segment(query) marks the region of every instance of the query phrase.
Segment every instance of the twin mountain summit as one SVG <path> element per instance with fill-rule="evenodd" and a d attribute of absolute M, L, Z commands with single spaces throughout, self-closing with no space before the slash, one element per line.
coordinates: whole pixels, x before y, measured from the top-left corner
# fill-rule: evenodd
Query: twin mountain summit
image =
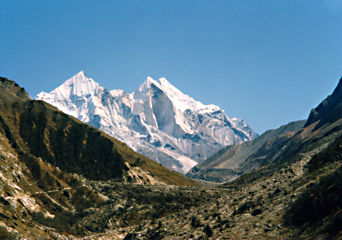
<path fill-rule="evenodd" d="M 342 239 L 342 77 L 333 93 L 313 109 L 306 120 L 292 122 L 266 132 L 259 136 L 241 119 L 230 117 L 216 105 L 205 105 L 178 90 L 164 78 L 156 80 L 149 77 L 133 94 L 120 90 L 109 90 L 101 86 L 81 71 L 51 92 L 40 92 L 33 101 L 27 92 L 12 80 L 0 77 L 0 239 L 123 239 L 128 240 L 159 239 Z"/>
<path fill-rule="evenodd" d="M 225 146 L 248 141 L 254 139 L 257 135 L 248 125 L 245 121 L 237 118 L 229 118 L 225 112 L 216 105 L 205 105 L 180 91 L 164 78 L 154 80 L 150 77 L 134 92 L 129 94 L 122 90 L 107 90 L 92 79 L 87 77 L 83 71 L 77 74 L 49 93 L 42 92 L 36 96 L 36 100 L 42 100 L 51 104 L 66 113 L 122 141 L 134 150 L 169 168 L 184 174 L 197 164 L 202 162 Z"/>

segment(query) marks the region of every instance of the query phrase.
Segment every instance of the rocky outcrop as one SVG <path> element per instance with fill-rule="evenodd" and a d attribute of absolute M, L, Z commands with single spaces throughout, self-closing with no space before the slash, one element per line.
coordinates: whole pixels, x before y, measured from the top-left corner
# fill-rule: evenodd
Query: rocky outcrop
<path fill-rule="evenodd" d="M 333 122 L 341 118 L 342 116 L 342 78 L 341 78 L 337 86 L 331 95 L 330 95 L 315 108 L 313 109 L 312 110 L 307 121 L 305 125 L 305 127 L 315 122 L 320 121 L 316 128 Z"/>

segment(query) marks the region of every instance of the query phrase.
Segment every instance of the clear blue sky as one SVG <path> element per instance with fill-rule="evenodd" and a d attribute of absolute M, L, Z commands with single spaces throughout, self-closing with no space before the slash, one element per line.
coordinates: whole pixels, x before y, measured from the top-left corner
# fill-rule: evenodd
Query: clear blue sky
<path fill-rule="evenodd" d="M 132 93 L 149 75 L 154 78 L 165 77 L 179 89 L 206 104 L 215 104 L 223 108 L 230 117 L 236 116 L 247 120 L 251 127 L 260 133 L 268 129 L 277 127 L 290 121 L 307 118 L 311 108 L 315 106 L 333 90 L 342 74 L 342 0 L 209 0 L 205 1 L 199 0 L 118 0 L 114 1 L 104 0 L 21 0 L 0 0 L 0 75 L 15 80 L 33 96 L 42 91 L 50 91 L 81 70 L 105 87 L 112 89 L 120 88 Z"/>

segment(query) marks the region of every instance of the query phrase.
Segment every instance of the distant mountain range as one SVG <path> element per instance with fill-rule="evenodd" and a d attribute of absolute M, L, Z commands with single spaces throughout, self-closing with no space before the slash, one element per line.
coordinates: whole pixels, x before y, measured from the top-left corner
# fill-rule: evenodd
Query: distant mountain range
<path fill-rule="evenodd" d="M 186 176 L 197 179 L 216 182 L 229 182 L 250 171 L 267 165 L 275 160 L 279 155 L 286 144 L 296 132 L 302 129 L 305 123 L 304 119 L 303 121 L 292 122 L 277 129 L 267 131 L 263 134 L 255 139 L 244 143 L 227 146 L 216 153 L 203 162 L 192 168 L 186 175 Z"/>
<path fill-rule="evenodd" d="M 192 178 L 217 182 L 229 182 L 247 173 L 262 167 L 282 162 L 287 162 L 292 158 L 307 154 L 311 151 L 310 155 L 315 154 L 322 150 L 340 134 L 341 127 L 340 123 L 342 115 L 342 81 L 341 79 L 334 92 L 330 95 L 315 108 L 311 112 L 307 120 L 294 122 L 284 125 L 277 129 L 267 131 L 262 135 L 251 141 L 225 147 L 201 163 L 192 168 L 186 175 Z"/>
<path fill-rule="evenodd" d="M 135 92 L 129 94 L 122 90 L 108 90 L 89 78 L 81 71 L 54 90 L 49 93 L 43 92 L 37 95 L 36 99 L 45 101 L 55 106 L 62 111 L 75 117 L 82 121 L 91 125 L 124 142 L 134 150 L 154 160 L 171 169 L 184 173 L 225 146 L 254 139 L 257 135 L 248 125 L 245 121 L 237 118 L 229 118 L 223 110 L 214 105 L 205 105 L 178 90 L 163 77 L 156 81 L 149 77 Z"/>

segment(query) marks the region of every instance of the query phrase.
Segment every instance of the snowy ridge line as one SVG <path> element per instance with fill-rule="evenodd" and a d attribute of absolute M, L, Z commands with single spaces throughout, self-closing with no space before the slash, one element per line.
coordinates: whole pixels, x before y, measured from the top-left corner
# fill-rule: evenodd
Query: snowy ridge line
<path fill-rule="evenodd" d="M 87 77 L 83 71 L 77 74 L 49 93 L 43 92 L 37 95 L 36 99 L 45 101 L 57 107 L 62 111 L 75 117 L 82 121 L 95 127 L 124 142 L 134 150 L 154 160 L 171 169 L 185 173 L 198 163 L 203 161 L 224 146 L 250 140 L 257 136 L 244 120 L 234 118 L 230 119 L 224 111 L 215 105 L 205 105 L 180 91 L 164 78 L 155 80 L 148 76 L 135 92 L 127 93 L 123 90 L 107 90 L 92 79 Z"/>

